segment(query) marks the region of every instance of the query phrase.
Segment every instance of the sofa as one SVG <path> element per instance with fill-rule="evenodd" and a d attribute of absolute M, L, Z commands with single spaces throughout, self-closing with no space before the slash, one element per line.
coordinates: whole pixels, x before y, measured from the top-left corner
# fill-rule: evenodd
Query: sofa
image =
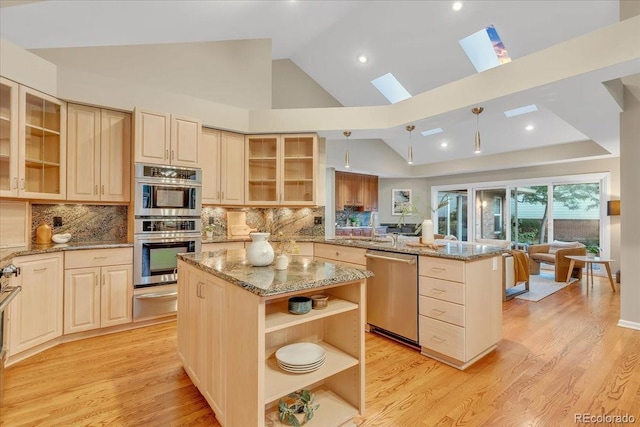
<path fill-rule="evenodd" d="M 586 249 L 585 245 L 579 242 L 570 242 L 554 241 L 549 244 L 535 244 L 528 247 L 530 274 L 535 275 L 540 275 L 540 263 L 553 264 L 555 267 L 555 281 L 564 283 L 567 279 L 570 260 L 565 257 L 571 255 L 586 256 Z M 571 277 L 582 278 L 583 262 L 576 262 Z"/>

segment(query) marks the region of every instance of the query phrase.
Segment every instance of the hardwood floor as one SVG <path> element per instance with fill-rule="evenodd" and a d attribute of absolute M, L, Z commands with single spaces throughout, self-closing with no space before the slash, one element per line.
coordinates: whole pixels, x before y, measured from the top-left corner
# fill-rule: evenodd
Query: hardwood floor
<path fill-rule="evenodd" d="M 427 358 L 397 343 L 372 334 L 366 336 L 366 414 L 355 421 L 358 426 L 545 426 L 590 425 L 594 423 L 575 423 L 574 414 L 634 416 L 636 426 L 640 421 L 640 331 L 616 327 L 619 316 L 619 292 L 612 293 L 607 280 L 597 278 L 594 287 L 587 292 L 586 285 L 578 282 L 536 303 L 514 299 L 504 304 L 503 339 L 496 350 L 474 365 L 462 372 Z M 6 369 L 6 394 L 0 422 L 4 426 L 219 426 L 212 412 L 184 372 L 176 355 L 176 329 L 174 322 L 61 345 Z M 606 421 L 605 425 L 634 425 Z"/>

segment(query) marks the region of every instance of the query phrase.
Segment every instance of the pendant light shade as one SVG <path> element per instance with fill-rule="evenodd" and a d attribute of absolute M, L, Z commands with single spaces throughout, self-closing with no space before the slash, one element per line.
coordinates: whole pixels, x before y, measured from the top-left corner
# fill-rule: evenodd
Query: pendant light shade
<path fill-rule="evenodd" d="M 349 146 L 349 137 L 351 134 L 351 132 L 349 131 L 344 131 L 343 134 L 347 139 L 347 145 L 345 155 L 345 168 L 348 169 L 350 168 Z"/>
<path fill-rule="evenodd" d="M 479 116 L 483 111 L 483 107 L 477 107 L 472 109 L 472 113 L 476 115 L 476 128 L 474 152 L 475 153 L 477 154 L 481 152 L 481 140 L 479 130 Z"/>
<path fill-rule="evenodd" d="M 410 125 L 406 126 L 406 129 L 409 133 L 410 143 L 409 141 L 408 154 L 407 163 L 410 165 L 414 164 L 413 163 L 413 153 L 411 141 L 411 134 L 415 127 L 414 125 Z"/>

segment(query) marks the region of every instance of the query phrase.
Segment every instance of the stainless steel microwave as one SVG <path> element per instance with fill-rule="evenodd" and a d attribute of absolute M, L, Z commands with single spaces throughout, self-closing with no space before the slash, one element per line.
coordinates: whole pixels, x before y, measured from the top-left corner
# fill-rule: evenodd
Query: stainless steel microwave
<path fill-rule="evenodd" d="M 197 169 L 155 165 L 135 164 L 135 188 L 134 213 L 135 217 L 146 216 L 200 216 L 201 212 L 202 186 L 201 170 Z"/>

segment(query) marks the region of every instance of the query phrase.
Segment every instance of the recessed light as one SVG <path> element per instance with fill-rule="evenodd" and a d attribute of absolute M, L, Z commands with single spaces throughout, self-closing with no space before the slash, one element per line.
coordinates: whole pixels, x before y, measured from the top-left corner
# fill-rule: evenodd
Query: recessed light
<path fill-rule="evenodd" d="M 448 143 L 446 142 L 441 142 L 440 146 L 443 148 L 446 148 L 448 145 Z"/>
<path fill-rule="evenodd" d="M 532 125 L 528 125 L 524 128 L 528 131 L 532 131 L 534 128 L 534 126 Z"/>
<path fill-rule="evenodd" d="M 455 11 L 460 11 L 463 7 L 463 2 L 457 1 L 452 4 L 452 9 Z"/>
<path fill-rule="evenodd" d="M 368 57 L 365 55 L 359 55 L 358 58 L 357 58 L 360 63 L 366 63 L 368 61 Z"/>

